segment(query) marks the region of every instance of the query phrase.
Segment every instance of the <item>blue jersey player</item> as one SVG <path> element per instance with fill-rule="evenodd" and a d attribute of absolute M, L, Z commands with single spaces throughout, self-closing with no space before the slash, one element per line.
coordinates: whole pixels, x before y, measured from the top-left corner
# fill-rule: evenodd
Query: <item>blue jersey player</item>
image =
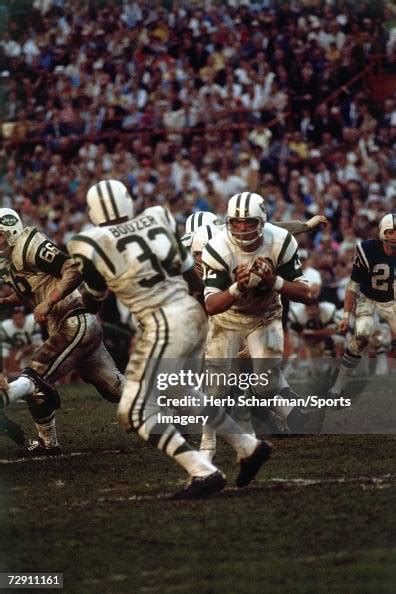
<path fill-rule="evenodd" d="M 389 213 L 382 218 L 379 225 L 379 239 L 372 239 L 361 242 L 357 247 L 351 278 L 348 284 L 344 302 L 344 313 L 339 328 L 341 332 L 346 333 L 349 325 L 349 319 L 355 307 L 355 333 L 349 342 L 342 359 L 342 363 L 335 382 L 329 393 L 333 395 L 339 395 L 345 387 L 348 372 L 357 367 L 374 331 L 375 321 L 375 312 L 381 318 L 387 321 L 391 329 L 393 341 L 396 337 L 396 306 L 395 299 L 396 283 L 395 279 L 396 267 L 396 213 Z"/>

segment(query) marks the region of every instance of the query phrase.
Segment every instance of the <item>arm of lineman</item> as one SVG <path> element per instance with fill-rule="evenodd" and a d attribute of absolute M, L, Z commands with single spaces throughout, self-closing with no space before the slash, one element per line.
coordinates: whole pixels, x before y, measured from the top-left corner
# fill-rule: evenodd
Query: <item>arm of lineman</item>
<path fill-rule="evenodd" d="M 294 220 L 286 222 L 274 222 L 273 224 L 277 226 L 285 229 L 291 233 L 292 235 L 297 236 L 312 230 L 319 226 L 327 227 L 328 223 L 328 219 L 322 215 L 315 215 L 305 222 Z"/>
<path fill-rule="evenodd" d="M 48 315 L 57 303 L 77 288 L 82 283 L 82 276 L 79 270 L 78 264 L 70 258 L 65 257 L 63 264 L 60 271 L 60 278 L 55 289 L 47 296 L 47 298 L 37 305 L 33 311 L 35 319 L 38 323 L 46 323 Z"/>

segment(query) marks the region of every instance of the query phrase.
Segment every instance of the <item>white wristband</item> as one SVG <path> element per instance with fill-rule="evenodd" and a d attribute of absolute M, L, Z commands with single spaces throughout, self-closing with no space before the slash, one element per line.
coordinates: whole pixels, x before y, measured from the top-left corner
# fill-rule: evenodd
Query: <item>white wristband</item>
<path fill-rule="evenodd" d="M 238 298 L 242 296 L 243 292 L 239 290 L 236 282 L 232 284 L 228 289 L 229 292 L 233 297 Z"/>
<path fill-rule="evenodd" d="M 272 288 L 276 291 L 280 291 L 282 288 L 284 284 L 284 279 L 279 276 L 277 276 L 274 284 Z"/>

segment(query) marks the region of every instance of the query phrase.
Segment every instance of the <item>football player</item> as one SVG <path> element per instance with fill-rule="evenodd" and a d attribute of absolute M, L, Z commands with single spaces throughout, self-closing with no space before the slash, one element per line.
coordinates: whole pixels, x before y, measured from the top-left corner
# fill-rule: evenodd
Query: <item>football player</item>
<path fill-rule="evenodd" d="M 15 355 L 14 359 L 20 369 L 28 366 L 30 363 L 31 356 L 35 349 L 42 344 L 42 336 L 40 327 L 34 319 L 34 315 L 30 314 L 26 315 L 23 307 L 17 308 L 12 311 L 11 318 L 7 319 L 0 323 L 0 340 L 4 362 L 2 371 L 9 377 L 16 374 L 16 370 L 11 368 L 11 363 L 10 356 L 13 349 Z"/>
<path fill-rule="evenodd" d="M 195 270 L 192 257 L 186 252 L 176 234 L 176 224 L 169 212 L 161 206 L 151 207 L 133 219 L 133 202 L 125 186 L 117 180 L 101 181 L 90 188 L 87 194 L 88 215 L 95 227 L 73 238 L 67 246 L 82 270 L 87 289 L 95 299 L 102 300 L 108 288 L 128 307 L 141 326 L 142 332 L 136 348 L 132 353 L 126 371 L 126 383 L 118 411 L 119 424 L 128 432 L 134 430 L 144 439 L 171 457 L 187 471 L 191 479 L 184 488 L 173 495 L 174 498 L 200 498 L 222 489 L 225 484 L 224 475 L 198 452 L 192 450 L 175 426 L 158 422 L 158 408 L 151 405 L 150 397 L 164 359 L 173 360 L 180 370 L 188 359 L 200 369 L 203 348 L 205 343 L 207 324 L 205 313 L 196 300 L 188 294 L 188 289 L 198 291 L 203 283 Z M 239 487 L 247 485 L 270 455 L 271 448 L 267 443 L 240 432 L 239 428 L 222 409 L 208 411 L 211 423 L 236 450 L 240 464 L 240 472 L 236 482 Z"/>
<path fill-rule="evenodd" d="M 4 375 L 0 376 L 0 409 L 25 396 L 38 431 L 38 439 L 27 443 L 26 454 L 35 456 L 44 455 L 59 455 L 61 451 L 58 443 L 55 420 L 55 409 L 59 407 L 59 396 L 52 383 L 69 373 L 72 369 L 77 370 L 83 380 L 93 384 L 105 399 L 119 403 L 124 379 L 102 342 L 102 330 L 95 316 L 89 313 L 78 289 L 82 279 L 77 263 L 61 251 L 43 234 L 34 227 L 24 227 L 18 213 L 12 209 L 4 208 L 0 210 L 0 249 L 2 256 L 0 276 L 13 290 L 12 295 L 0 299 L 0 304 L 24 304 L 33 310 L 34 317 L 47 333 L 48 337 L 32 356 L 31 366 L 24 369 L 20 377 L 8 384 Z"/>
<path fill-rule="evenodd" d="M 357 245 L 351 277 L 345 294 L 343 319 L 340 323 L 340 331 L 346 333 L 350 324 L 350 318 L 355 309 L 355 331 L 346 348 L 336 380 L 330 390 L 330 396 L 339 396 L 345 387 L 349 373 L 357 367 L 371 339 L 375 326 L 375 314 L 387 321 L 390 327 L 393 340 L 396 340 L 395 270 L 396 272 L 396 213 L 389 213 L 382 218 L 379 224 L 379 239 L 371 239 L 363 241 Z"/>
<path fill-rule="evenodd" d="M 300 303 L 291 303 L 289 308 L 288 317 L 288 323 L 290 330 L 289 334 L 293 350 L 297 358 L 291 361 L 299 361 L 299 352 L 304 345 L 307 351 L 310 365 L 308 369 L 309 373 L 316 375 L 322 375 L 329 371 L 329 366 L 324 364 L 323 356 L 329 358 L 334 356 L 334 345 L 333 338 L 337 330 L 337 310 L 336 305 L 330 302 L 319 302 L 315 301 L 307 305 Z"/>
<path fill-rule="evenodd" d="M 202 263 L 202 253 L 205 245 L 219 232 L 226 227 L 224 225 L 206 224 L 204 217 L 195 220 L 195 231 L 190 232 L 190 250 L 194 258 L 196 268 L 201 275 L 203 274 Z M 306 222 L 293 221 L 282 223 L 274 223 L 274 224 L 287 230 L 294 235 L 299 235 L 313 229 L 318 226 L 327 224 L 327 218 L 321 215 L 316 215 Z M 213 459 L 216 447 L 216 437 L 213 431 L 210 427 L 206 426 L 203 429 L 203 434 L 200 451 L 210 460 Z M 239 424 L 244 428 L 246 432 L 254 433 L 250 418 L 250 411 L 236 408 L 233 413 Z M 282 392 L 281 396 L 285 398 L 298 396 L 291 389 L 286 379 L 282 377 L 281 382 L 282 388 Z M 238 354 L 238 358 L 249 358 L 250 356 L 246 345 L 246 341 L 243 341 Z M 213 319 L 209 318 L 209 327 Z"/>
<path fill-rule="evenodd" d="M 244 192 L 232 197 L 229 201 L 225 228 L 206 244 L 202 256 L 205 286 L 205 303 L 207 312 L 212 317 L 208 336 L 206 356 L 214 366 L 217 360 L 222 364 L 235 358 L 245 339 L 252 360 L 253 372 L 258 373 L 271 370 L 272 376 L 272 387 L 282 395 L 284 389 L 290 389 L 285 379 L 279 372 L 279 366 L 283 353 L 282 306 L 280 298 L 281 293 L 293 300 L 306 301 L 311 297 L 309 286 L 303 277 L 297 251 L 297 243 L 293 236 L 286 230 L 266 222 L 264 199 L 256 193 Z M 289 426 L 295 426 L 296 416 L 300 420 L 301 412 L 291 407 L 275 407 L 275 412 L 279 412 Z M 221 394 L 215 389 L 216 395 Z"/>

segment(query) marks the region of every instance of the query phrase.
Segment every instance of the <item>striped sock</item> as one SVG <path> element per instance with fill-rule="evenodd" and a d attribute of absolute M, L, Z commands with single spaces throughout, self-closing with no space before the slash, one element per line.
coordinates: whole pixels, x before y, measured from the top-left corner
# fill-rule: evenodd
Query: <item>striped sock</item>
<path fill-rule="evenodd" d="M 139 428 L 138 432 L 140 436 L 153 446 L 162 451 L 167 455 L 172 458 L 181 466 L 182 466 L 191 477 L 205 477 L 211 474 L 217 470 L 215 466 L 209 462 L 198 451 L 193 450 L 177 429 L 172 425 L 160 425 L 154 421 L 155 414 L 146 420 L 143 426 Z"/>
<path fill-rule="evenodd" d="M 357 355 L 353 353 L 347 348 L 342 358 L 340 369 L 337 376 L 336 380 L 330 391 L 333 393 L 340 394 L 344 388 L 347 380 L 347 378 L 351 371 L 357 367 L 362 357 L 361 355 Z"/>

